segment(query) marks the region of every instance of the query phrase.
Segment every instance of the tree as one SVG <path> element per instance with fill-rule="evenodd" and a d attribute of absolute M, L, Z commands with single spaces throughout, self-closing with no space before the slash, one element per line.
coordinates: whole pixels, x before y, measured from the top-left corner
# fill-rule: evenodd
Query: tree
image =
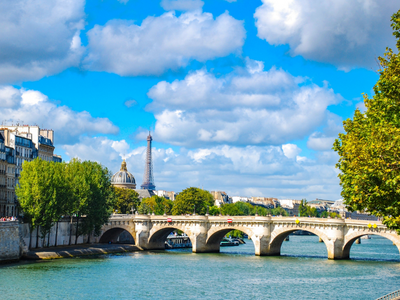
<path fill-rule="evenodd" d="M 170 200 L 163 197 L 160 197 L 156 195 L 152 196 L 152 197 L 143 199 L 138 209 L 139 213 L 143 214 L 150 213 L 150 212 L 155 214 L 156 215 L 170 214 L 173 206 L 174 205 L 173 201 Z"/>
<path fill-rule="evenodd" d="M 100 234 L 101 226 L 107 222 L 112 211 L 114 196 L 110 181 L 111 175 L 107 169 L 96 162 L 86 161 L 83 162 L 77 159 L 73 159 L 67 166 L 66 170 L 66 174 L 67 181 L 70 187 L 70 197 L 65 210 L 71 217 L 74 213 L 78 219 L 76 227 L 76 240 L 81 235 L 94 233 L 96 235 Z"/>
<path fill-rule="evenodd" d="M 219 215 L 221 213 L 220 208 L 214 205 L 210 207 L 209 208 L 209 215 L 214 216 Z"/>
<path fill-rule="evenodd" d="M 112 212 L 113 202 L 111 182 L 111 175 L 107 168 L 103 167 L 96 162 L 84 161 L 82 164 L 81 172 L 79 175 L 85 179 L 85 186 L 90 186 L 87 195 L 79 202 L 78 211 L 78 216 L 85 216 L 82 221 L 78 235 L 95 233 L 95 235 L 99 235 L 103 224 L 107 222 Z"/>
<path fill-rule="evenodd" d="M 69 189 L 65 179 L 65 163 L 60 163 L 48 162 L 40 159 L 36 159 L 31 162 L 24 162 L 19 183 L 16 188 L 16 194 L 19 200 L 20 205 L 24 213 L 24 220 L 30 223 L 30 228 L 31 232 L 40 225 L 41 236 L 43 240 L 50 231 L 52 227 L 63 215 L 64 203 L 68 199 Z"/>
<path fill-rule="evenodd" d="M 137 210 L 140 204 L 139 196 L 137 192 L 134 190 L 130 189 L 126 189 L 115 187 L 113 187 L 114 197 L 115 195 L 114 206 L 114 211 L 118 211 L 119 213 L 128 214 L 130 213 L 132 208 L 135 210 Z"/>
<path fill-rule="evenodd" d="M 301 202 L 298 211 L 299 209 L 299 216 L 301 217 L 308 216 L 307 211 L 307 200 L 303 198 Z"/>
<path fill-rule="evenodd" d="M 381 68 L 379 71 L 380 77 L 374 88 L 374 94 L 372 98 L 364 94 L 364 102 L 367 110 L 363 112 L 357 109 L 354 114 L 353 120 L 347 119 L 344 123 L 345 133 L 339 134 L 339 138 L 335 141 L 333 149 L 338 152 L 340 158 L 337 167 L 342 171 L 339 175 L 344 203 L 348 205 L 349 210 L 356 211 L 367 211 L 374 215 L 383 217 L 383 222 L 390 228 L 396 229 L 400 232 L 400 106 L 400 56 L 387 47 L 384 57 L 378 57 Z M 392 26 L 397 42 L 397 49 L 400 50 L 400 10 L 392 16 Z"/>
<path fill-rule="evenodd" d="M 214 201 L 213 197 L 210 192 L 194 187 L 191 187 L 184 190 L 180 193 L 177 196 L 172 209 L 172 215 L 188 214 L 192 214 L 195 208 L 196 214 L 205 215 L 207 211 L 207 206 L 214 206 Z"/>
<path fill-rule="evenodd" d="M 225 204 L 221 206 L 220 210 L 222 215 L 237 216 L 244 215 L 244 213 L 234 204 Z"/>

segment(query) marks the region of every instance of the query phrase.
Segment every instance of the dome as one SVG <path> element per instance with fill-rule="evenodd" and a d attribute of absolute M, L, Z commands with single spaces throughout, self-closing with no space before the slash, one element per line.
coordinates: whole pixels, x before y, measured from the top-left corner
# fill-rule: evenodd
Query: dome
<path fill-rule="evenodd" d="M 136 182 L 134 177 L 127 169 L 125 160 L 123 160 L 120 171 L 114 174 L 111 179 L 111 183 L 114 185 L 127 188 L 131 188 L 135 189 L 136 187 Z"/>

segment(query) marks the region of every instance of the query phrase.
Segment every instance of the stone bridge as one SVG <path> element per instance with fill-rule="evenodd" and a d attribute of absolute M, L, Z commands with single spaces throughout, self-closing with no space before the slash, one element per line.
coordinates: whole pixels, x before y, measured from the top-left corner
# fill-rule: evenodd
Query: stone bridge
<path fill-rule="evenodd" d="M 193 246 L 192 251 L 196 253 L 206 253 L 219 252 L 221 239 L 231 230 L 239 230 L 247 234 L 254 243 L 255 255 L 264 256 L 279 256 L 283 240 L 291 233 L 298 230 L 308 231 L 318 236 L 326 245 L 329 259 L 348 259 L 351 247 L 355 240 L 364 235 L 378 235 L 389 239 L 400 250 L 400 236 L 394 231 L 389 229 L 379 221 L 369 221 L 345 219 L 334 219 L 294 217 L 246 216 L 201 216 L 197 215 L 187 216 L 173 216 L 137 215 L 113 215 L 107 224 L 103 226 L 99 242 L 104 243 L 117 240 L 118 236 L 125 230 L 131 234 L 137 246 L 144 250 L 156 250 L 165 249 L 165 241 L 168 235 L 174 230 L 181 230 L 189 236 Z"/>

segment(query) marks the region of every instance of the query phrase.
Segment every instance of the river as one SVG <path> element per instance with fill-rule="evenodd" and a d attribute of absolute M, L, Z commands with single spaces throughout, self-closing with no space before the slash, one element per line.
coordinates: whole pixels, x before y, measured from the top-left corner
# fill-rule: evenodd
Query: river
<path fill-rule="evenodd" d="M 190 249 L 136 252 L 127 254 L 75 258 L 36 262 L 21 262 L 0 267 L 0 299 L 187 299 L 353 299 L 372 300 L 400 288 L 400 258 L 397 248 L 387 239 L 376 237 L 353 245 L 351 251 L 351 260 L 336 261 L 328 260 L 325 245 L 318 242 L 317 236 L 290 236 L 290 241 L 282 243 L 282 257 L 255 257 L 252 242 L 235 247 L 223 247 L 220 254 L 193 254 Z"/>

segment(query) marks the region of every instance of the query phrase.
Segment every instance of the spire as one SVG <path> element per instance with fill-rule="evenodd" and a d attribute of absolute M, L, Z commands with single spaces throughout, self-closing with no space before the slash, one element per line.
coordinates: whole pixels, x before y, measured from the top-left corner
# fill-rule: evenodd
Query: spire
<path fill-rule="evenodd" d="M 152 137 L 150 131 L 149 134 L 147 138 L 147 146 L 146 157 L 145 170 L 143 178 L 143 183 L 141 186 L 142 189 L 155 190 L 154 180 L 153 176 L 152 157 L 151 149 L 152 145 Z"/>

